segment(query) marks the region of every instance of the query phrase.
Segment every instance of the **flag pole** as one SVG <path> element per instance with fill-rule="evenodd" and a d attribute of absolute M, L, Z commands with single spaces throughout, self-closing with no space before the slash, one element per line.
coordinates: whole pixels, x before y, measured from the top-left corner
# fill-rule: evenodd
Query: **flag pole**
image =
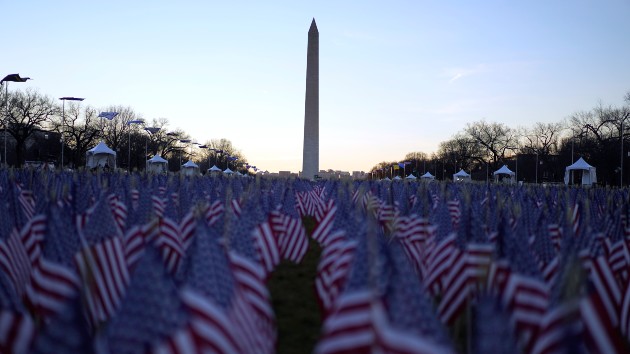
<path fill-rule="evenodd" d="M 5 105 L 6 115 L 4 121 L 4 163 L 8 168 L 7 157 L 7 120 L 9 116 L 8 101 L 8 82 L 9 81 L 5 82 Z"/>

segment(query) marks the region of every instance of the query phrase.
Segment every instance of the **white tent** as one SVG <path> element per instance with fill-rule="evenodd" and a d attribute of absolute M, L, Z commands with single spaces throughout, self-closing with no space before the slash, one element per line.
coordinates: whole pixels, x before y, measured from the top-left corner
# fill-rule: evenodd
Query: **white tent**
<path fill-rule="evenodd" d="M 208 169 L 208 172 L 212 174 L 213 175 L 219 174 L 223 171 L 215 165 L 212 166 L 212 167 Z"/>
<path fill-rule="evenodd" d="M 503 165 L 502 167 L 493 173 L 495 181 L 495 182 L 499 182 L 514 183 L 515 181 L 515 173 L 509 169 L 506 165 Z"/>
<path fill-rule="evenodd" d="M 596 168 L 590 165 L 586 162 L 580 157 L 576 162 L 569 166 L 565 168 L 565 172 L 564 181 L 566 186 L 571 182 L 571 176 L 573 175 L 575 179 L 575 171 L 581 172 L 581 183 L 578 181 L 576 184 L 574 179 L 573 184 L 590 185 L 597 183 Z"/>
<path fill-rule="evenodd" d="M 406 178 L 408 180 L 414 180 L 418 179 L 412 174 L 409 174 Z"/>
<path fill-rule="evenodd" d="M 183 164 L 182 166 L 182 170 L 181 170 L 184 175 L 189 176 L 197 175 L 199 172 L 199 166 L 190 160 Z"/>
<path fill-rule="evenodd" d="M 233 174 L 233 171 L 228 168 L 227 168 L 222 172 L 225 174 L 229 175 Z"/>
<path fill-rule="evenodd" d="M 454 174 L 453 175 L 453 181 L 456 182 L 460 182 L 469 181 L 471 180 L 471 176 L 462 169 L 458 172 Z"/>
<path fill-rule="evenodd" d="M 91 149 L 86 152 L 86 168 L 102 168 L 106 167 L 111 168 L 116 168 L 116 152 L 109 148 L 105 143 L 101 141 L 95 147 Z"/>
<path fill-rule="evenodd" d="M 163 158 L 159 155 L 156 155 L 147 161 L 148 170 L 149 172 L 160 173 L 167 172 L 168 161 Z"/>
<path fill-rule="evenodd" d="M 431 173 L 427 171 L 426 173 L 419 177 L 423 180 L 434 180 L 435 178 L 436 177 L 431 174 Z"/>
<path fill-rule="evenodd" d="M 396 176 L 392 179 L 396 181 L 403 179 L 399 176 Z"/>

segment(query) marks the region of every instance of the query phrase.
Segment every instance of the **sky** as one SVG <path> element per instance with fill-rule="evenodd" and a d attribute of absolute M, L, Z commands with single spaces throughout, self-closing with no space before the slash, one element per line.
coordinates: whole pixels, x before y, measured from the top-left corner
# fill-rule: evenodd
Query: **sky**
<path fill-rule="evenodd" d="M 588 111 L 599 104 L 619 106 L 630 89 L 629 0 L 518 1 L 400 1 L 196 1 L 126 0 L 90 1 L 0 0 L 2 47 L 0 59 L 0 75 L 18 73 L 34 80 L 9 86 L 9 90 L 31 88 L 51 97 L 73 96 L 87 98 L 83 103 L 99 109 L 114 105 L 129 106 L 146 119 L 167 118 L 172 129 L 181 128 L 199 142 L 227 138 L 251 163 L 267 171 L 301 171 L 304 115 L 307 33 L 313 17 L 319 29 L 320 97 L 319 125 L 320 169 L 367 171 L 381 161 L 400 161 L 410 152 L 434 153 L 438 146 L 471 123 L 480 120 L 503 123 L 513 128 L 530 126 L 536 122 L 558 122 L 579 111 Z"/>

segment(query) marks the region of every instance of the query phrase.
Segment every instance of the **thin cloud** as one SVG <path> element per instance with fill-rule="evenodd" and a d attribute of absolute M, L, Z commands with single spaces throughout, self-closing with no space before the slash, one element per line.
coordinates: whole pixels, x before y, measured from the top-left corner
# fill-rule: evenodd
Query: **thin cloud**
<path fill-rule="evenodd" d="M 448 82 L 451 84 L 460 79 L 466 77 L 480 74 L 488 71 L 488 66 L 485 64 L 479 64 L 475 66 L 467 68 L 462 67 L 452 68 L 445 69 L 445 76 L 450 77 Z"/>

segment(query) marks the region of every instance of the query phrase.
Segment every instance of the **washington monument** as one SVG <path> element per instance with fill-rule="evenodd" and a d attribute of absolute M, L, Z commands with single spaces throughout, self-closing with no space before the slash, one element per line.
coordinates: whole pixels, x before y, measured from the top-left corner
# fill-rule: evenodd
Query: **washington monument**
<path fill-rule="evenodd" d="M 315 20 L 313 18 L 308 34 L 307 62 L 306 79 L 305 110 L 304 133 L 303 158 L 302 178 L 309 179 L 314 179 L 319 170 L 319 65 L 318 61 L 319 51 L 319 35 Z"/>

